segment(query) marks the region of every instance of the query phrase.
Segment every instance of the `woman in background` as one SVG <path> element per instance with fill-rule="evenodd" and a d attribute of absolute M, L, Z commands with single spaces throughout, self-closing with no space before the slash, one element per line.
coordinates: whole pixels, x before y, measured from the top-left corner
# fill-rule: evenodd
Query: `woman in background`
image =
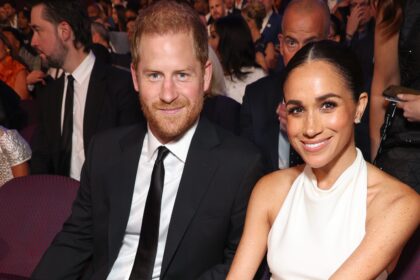
<path fill-rule="evenodd" d="M 399 0 L 380 0 L 377 6 L 377 23 L 375 29 L 375 45 L 374 52 L 375 62 L 371 93 L 372 99 L 370 110 L 370 133 L 372 152 L 376 165 L 386 172 L 396 177 L 413 188 L 420 193 L 420 178 L 419 174 L 420 166 L 420 96 L 405 94 L 399 97 L 405 102 L 399 102 L 396 107 L 394 103 L 388 103 L 381 94 L 389 85 L 399 85 L 420 91 L 420 1 L 410 0 L 403 1 Z M 386 128 L 385 135 L 381 132 L 381 126 L 385 123 Z"/>
<path fill-rule="evenodd" d="M 28 161 L 31 157 L 31 152 L 30 148 L 28 144 L 19 134 L 16 130 L 9 130 L 2 126 L 0 126 L 0 187 L 5 183 L 15 177 L 25 176 L 29 175 L 29 170 Z"/>
<path fill-rule="evenodd" d="M 27 88 L 27 84 L 26 80 L 28 72 L 25 66 L 17 60 L 15 58 L 12 52 L 12 47 L 4 34 L 0 31 L 0 80 L 4 81 L 8 85 L 19 95 L 22 100 L 29 98 L 29 93 Z"/>
<path fill-rule="evenodd" d="M 288 63 L 283 87 L 287 114 L 287 130 L 289 141 L 304 161 L 305 165 L 277 171 L 262 178 L 255 187 L 249 203 L 243 235 L 227 279 L 252 279 L 268 248 L 267 259 L 273 279 L 385 279 L 395 266 L 402 248 L 419 223 L 420 198 L 412 189 L 365 161 L 360 151 L 355 146 L 354 125 L 360 122 L 367 103 L 367 94 L 362 92 L 362 80 L 360 68 L 354 56 L 338 43 L 329 40 L 307 44 Z"/>
<path fill-rule="evenodd" d="M 112 18 L 114 25 L 115 23 L 114 31 L 126 32 L 126 23 L 125 12 L 125 8 L 123 5 L 117 4 L 119 5 L 114 5 L 114 7 L 112 9 Z"/>
<path fill-rule="evenodd" d="M 250 31 L 244 19 L 240 16 L 228 16 L 218 19 L 210 28 L 210 36 L 209 43 L 217 53 L 223 68 L 225 77 L 225 81 L 227 89 L 227 95 L 242 104 L 242 99 L 245 92 L 245 86 L 265 76 L 265 72 L 255 61 L 255 50 Z"/>

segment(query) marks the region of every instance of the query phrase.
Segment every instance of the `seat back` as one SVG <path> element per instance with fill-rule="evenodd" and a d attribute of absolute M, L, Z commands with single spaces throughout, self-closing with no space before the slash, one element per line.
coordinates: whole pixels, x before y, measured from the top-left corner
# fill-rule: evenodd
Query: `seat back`
<path fill-rule="evenodd" d="M 398 263 L 396 267 L 392 273 L 388 278 L 390 280 L 420 280 L 420 227 L 418 227 L 414 234 L 407 243 L 399 259 Z"/>
<path fill-rule="evenodd" d="M 30 176 L 15 178 L 8 182 L 0 188 L 0 273 L 17 275 L 18 276 L 29 277 L 33 270 L 59 230 L 62 228 L 62 224 L 70 214 L 72 202 L 75 198 L 79 186 L 79 182 L 70 178 L 54 175 L 32 175 Z"/>

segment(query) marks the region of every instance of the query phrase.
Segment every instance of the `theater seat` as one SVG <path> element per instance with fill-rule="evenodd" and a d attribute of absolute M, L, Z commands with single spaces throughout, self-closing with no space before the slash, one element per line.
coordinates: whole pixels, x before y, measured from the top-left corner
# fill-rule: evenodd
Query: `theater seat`
<path fill-rule="evenodd" d="M 16 178 L 8 182 L 0 188 L 0 279 L 19 279 L 19 277 L 29 277 L 36 265 L 56 234 L 61 228 L 63 223 L 70 213 L 71 209 L 71 205 L 76 195 L 79 186 L 79 182 L 70 178 L 54 175 L 33 175 L 29 176 Z"/>

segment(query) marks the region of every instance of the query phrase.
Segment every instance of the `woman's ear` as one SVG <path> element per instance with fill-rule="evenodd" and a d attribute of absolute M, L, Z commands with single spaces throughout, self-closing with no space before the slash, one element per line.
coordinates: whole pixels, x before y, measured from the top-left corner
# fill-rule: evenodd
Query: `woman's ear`
<path fill-rule="evenodd" d="M 355 116 L 354 123 L 356 124 L 360 123 L 361 120 L 365 110 L 368 103 L 368 96 L 366 92 L 364 92 L 360 94 L 357 104 Z"/>

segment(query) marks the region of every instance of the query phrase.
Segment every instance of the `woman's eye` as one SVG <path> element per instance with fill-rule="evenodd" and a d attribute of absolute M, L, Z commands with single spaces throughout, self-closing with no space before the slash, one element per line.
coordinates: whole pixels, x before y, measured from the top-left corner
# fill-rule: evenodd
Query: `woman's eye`
<path fill-rule="evenodd" d="M 303 112 L 303 108 L 301 107 L 290 107 L 292 108 L 288 108 L 287 111 L 288 115 L 295 115 L 300 113 Z"/>
<path fill-rule="evenodd" d="M 333 109 L 337 106 L 335 102 L 324 102 L 322 105 L 321 109 L 324 110 L 329 110 Z"/>

